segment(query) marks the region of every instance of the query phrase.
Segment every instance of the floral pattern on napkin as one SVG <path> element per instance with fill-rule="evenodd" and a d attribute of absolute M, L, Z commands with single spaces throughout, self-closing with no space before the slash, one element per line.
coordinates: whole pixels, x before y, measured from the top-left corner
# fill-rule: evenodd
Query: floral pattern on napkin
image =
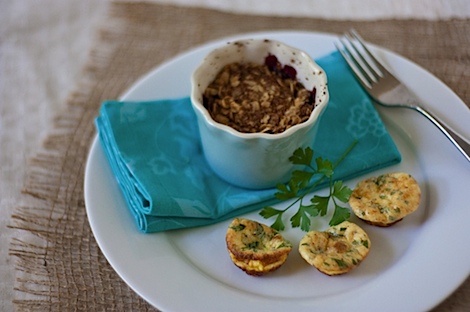
<path fill-rule="evenodd" d="M 350 108 L 350 113 L 346 129 L 352 136 L 358 140 L 365 136 L 370 134 L 378 138 L 386 135 L 387 132 L 376 110 L 370 110 L 369 106 L 370 104 L 368 100 L 363 100 L 357 105 Z"/>

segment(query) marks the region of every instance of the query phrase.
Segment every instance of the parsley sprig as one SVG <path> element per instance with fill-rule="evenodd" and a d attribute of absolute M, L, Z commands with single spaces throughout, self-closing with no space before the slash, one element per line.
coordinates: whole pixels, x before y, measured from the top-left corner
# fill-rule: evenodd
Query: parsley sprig
<path fill-rule="evenodd" d="M 280 200 L 287 200 L 295 198 L 297 199 L 284 209 L 277 209 L 271 206 L 264 207 L 259 214 L 266 219 L 277 217 L 271 227 L 279 231 L 284 230 L 283 214 L 292 207 L 299 204 L 298 210 L 290 219 L 292 227 L 300 227 L 305 232 L 309 231 L 312 217 L 321 216 L 325 216 L 331 200 L 335 209 L 332 217 L 328 224 L 331 226 L 336 225 L 350 218 L 350 210 L 342 205 L 338 202 L 347 203 L 352 192 L 352 190 L 341 181 L 333 181 L 334 170 L 354 147 L 358 141 L 354 141 L 337 161 L 334 163 L 321 157 L 314 158 L 314 152 L 310 147 L 304 148 L 298 148 L 289 159 L 293 164 L 305 166 L 305 170 L 296 170 L 292 172 L 291 179 L 285 184 L 276 184 L 277 191 L 274 196 Z M 315 195 L 310 199 L 310 203 L 305 203 L 305 196 L 313 191 L 324 179 L 329 179 L 329 196 L 323 196 Z M 313 177 L 320 177 L 311 186 L 310 184 Z"/>

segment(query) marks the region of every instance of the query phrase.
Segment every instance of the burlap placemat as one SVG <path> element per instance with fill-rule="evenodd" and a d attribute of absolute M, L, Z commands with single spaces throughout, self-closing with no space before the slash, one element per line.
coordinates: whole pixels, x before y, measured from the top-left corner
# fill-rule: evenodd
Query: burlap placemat
<path fill-rule="evenodd" d="M 70 95 L 65 110 L 58 115 L 43 148 L 31 162 L 28 178 L 25 182 L 22 205 L 15 210 L 11 225 L 19 235 L 11 242 L 10 253 L 16 258 L 17 281 L 14 287 L 21 299 L 14 300 L 18 310 L 56 311 L 87 310 L 145 311 L 154 309 L 131 290 L 118 276 L 105 259 L 95 241 L 88 223 L 83 196 L 84 169 L 90 144 L 95 135 L 93 122 L 102 100 L 117 98 L 143 74 L 176 54 L 209 40 L 244 32 L 280 29 L 320 31 L 340 34 L 351 27 L 356 28 L 367 40 L 397 52 L 428 69 L 453 89 L 465 102 L 470 103 L 470 91 L 467 87 L 470 80 L 470 20 L 429 21 L 409 20 L 405 21 L 391 20 L 368 22 L 331 21 L 305 18 L 289 18 L 235 15 L 210 10 L 139 3 L 113 3 L 100 31 L 86 67 L 74 93 Z M 435 311 L 460 311 L 470 307 L 470 279 L 461 288 L 438 307 Z"/>

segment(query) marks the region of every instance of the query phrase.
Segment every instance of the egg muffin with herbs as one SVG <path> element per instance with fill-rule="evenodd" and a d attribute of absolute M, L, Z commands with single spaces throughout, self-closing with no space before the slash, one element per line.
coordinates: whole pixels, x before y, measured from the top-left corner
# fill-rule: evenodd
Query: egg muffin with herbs
<path fill-rule="evenodd" d="M 420 188 L 416 180 L 408 173 L 397 172 L 393 173 L 384 174 L 377 177 L 372 177 L 359 182 L 350 197 L 349 202 L 353 212 L 357 217 L 370 224 L 383 227 L 391 226 L 416 210 L 420 204 L 421 192 Z"/>
<path fill-rule="evenodd" d="M 299 244 L 299 252 L 303 259 L 318 270 L 323 273 L 330 276 L 344 274 L 350 271 L 359 265 L 367 256 L 371 247 L 371 242 L 366 232 L 356 224 L 348 221 L 344 221 L 338 225 L 331 227 L 324 231 L 310 231 L 302 238 Z"/>
<path fill-rule="evenodd" d="M 281 267 L 285 262 L 292 249 L 291 243 L 285 239 L 274 229 L 266 225 L 244 218 L 235 218 L 228 227 L 226 235 L 226 243 L 229 254 L 234 264 L 248 274 L 258 276 L 274 271 Z"/>

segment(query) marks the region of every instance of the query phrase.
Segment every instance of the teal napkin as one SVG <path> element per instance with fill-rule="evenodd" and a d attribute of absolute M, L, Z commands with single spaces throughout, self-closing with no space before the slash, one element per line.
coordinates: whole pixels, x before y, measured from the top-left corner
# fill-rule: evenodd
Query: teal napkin
<path fill-rule="evenodd" d="M 118 183 L 139 230 L 146 233 L 208 225 L 277 203 L 274 195 L 277 189 L 249 190 L 230 185 L 214 174 L 206 162 L 201 148 L 196 119 L 189 98 L 139 102 L 106 101 L 102 105 L 96 124 L 101 142 Z M 320 121 L 318 137 L 313 146 L 315 156 L 321 156 L 335 162 L 356 139 L 359 143 L 335 170 L 334 178 L 345 180 L 400 162 L 401 156 L 370 100 L 350 72 L 341 56 L 336 52 L 315 61 L 327 72 L 329 84 L 330 102 Z"/>

